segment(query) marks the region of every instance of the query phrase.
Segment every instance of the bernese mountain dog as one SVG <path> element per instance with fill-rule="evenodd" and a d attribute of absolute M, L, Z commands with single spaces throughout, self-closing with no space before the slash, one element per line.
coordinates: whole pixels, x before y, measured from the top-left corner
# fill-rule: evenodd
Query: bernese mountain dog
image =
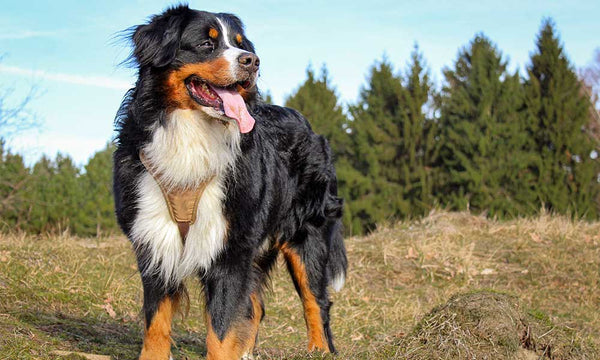
<path fill-rule="evenodd" d="M 343 203 L 337 194 L 337 182 L 330 149 L 326 140 L 312 131 L 308 121 L 295 110 L 268 104 L 261 100 L 256 84 L 260 62 L 239 18 L 231 14 L 195 11 L 182 4 L 154 16 L 145 24 L 132 28 L 130 35 L 133 45 L 132 60 L 138 71 L 136 86 L 127 92 L 116 118 L 117 148 L 114 154 L 114 196 L 118 223 L 133 245 L 143 286 L 144 337 L 140 359 L 170 359 L 172 317 L 187 297 L 184 280 L 195 275 L 201 282 L 205 304 L 207 331 L 207 359 L 229 359 L 252 358 L 260 321 L 264 316 L 263 293 L 270 271 L 281 252 L 303 305 L 309 349 L 335 353 L 330 326 L 328 285 L 339 291 L 344 282 L 347 264 L 341 226 Z"/>

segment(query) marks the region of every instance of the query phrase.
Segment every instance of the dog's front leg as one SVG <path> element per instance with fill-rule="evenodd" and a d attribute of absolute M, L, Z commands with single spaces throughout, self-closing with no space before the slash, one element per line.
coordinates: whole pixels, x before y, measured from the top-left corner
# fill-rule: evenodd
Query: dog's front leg
<path fill-rule="evenodd" d="M 234 360 L 242 358 L 251 358 L 257 335 L 259 324 L 263 314 L 263 308 L 256 274 L 251 264 L 250 255 L 238 253 L 225 255 L 218 261 L 202 279 L 206 298 L 207 326 L 207 360 Z"/>
<path fill-rule="evenodd" d="M 183 286 L 167 286 L 161 278 L 155 275 L 147 276 L 143 275 L 142 279 L 144 291 L 144 302 L 143 306 L 145 319 L 144 341 L 139 360 L 165 360 L 170 359 L 171 339 L 171 327 L 173 315 L 177 310 L 182 296 L 186 296 Z"/>

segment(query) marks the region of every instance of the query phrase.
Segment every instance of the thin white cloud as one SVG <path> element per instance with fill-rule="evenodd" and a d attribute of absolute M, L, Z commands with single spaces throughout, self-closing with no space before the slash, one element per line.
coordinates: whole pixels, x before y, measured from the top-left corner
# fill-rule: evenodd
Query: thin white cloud
<path fill-rule="evenodd" d="M 126 90 L 132 87 L 130 82 L 103 76 L 88 76 L 71 74 L 47 72 L 42 70 L 36 70 L 28 69 L 12 66 L 8 66 L 0 64 L 0 72 L 9 74 L 27 76 L 33 78 L 38 78 L 61 82 L 79 85 L 93 86 L 97 87 L 122 90 Z"/>
<path fill-rule="evenodd" d="M 52 37 L 56 36 L 61 32 L 57 31 L 40 31 L 24 30 L 14 32 L 4 32 L 0 33 L 0 40 L 13 39 L 23 39 L 41 37 Z"/>

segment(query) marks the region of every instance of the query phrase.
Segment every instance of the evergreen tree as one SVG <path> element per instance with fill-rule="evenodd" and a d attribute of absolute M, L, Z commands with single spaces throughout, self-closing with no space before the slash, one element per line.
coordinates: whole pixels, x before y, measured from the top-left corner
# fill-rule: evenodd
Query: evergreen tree
<path fill-rule="evenodd" d="M 441 174 L 438 191 L 443 203 L 454 209 L 462 210 L 468 207 L 476 211 L 489 211 L 493 214 L 508 215 L 531 212 L 530 202 L 534 199 L 529 187 L 531 183 L 529 166 L 535 159 L 526 150 L 528 140 L 522 115 L 523 99 L 518 74 L 511 75 L 506 72 L 506 64 L 499 50 L 484 35 L 477 35 L 466 48 L 461 50 L 452 70 L 448 69 L 444 71 L 446 82 L 442 92 L 441 123 L 442 128 L 440 158 Z"/>
<path fill-rule="evenodd" d="M 596 218 L 598 210 L 595 201 L 599 193 L 598 176 L 599 171 L 598 160 L 592 157 L 594 146 L 590 138 L 585 132 L 585 128 L 589 123 L 589 100 L 582 96 L 580 84 L 555 31 L 553 22 L 548 18 L 543 23 L 537 39 L 536 50 L 532 55 L 528 71 L 529 77 L 525 85 L 529 131 L 534 139 L 533 150 L 539 153 L 541 158 L 536 167 L 537 191 L 542 204 L 551 209 L 562 213 L 573 212 L 591 218 Z"/>
<path fill-rule="evenodd" d="M 351 108 L 354 120 L 353 129 L 353 138 L 356 148 L 355 167 L 359 172 L 352 192 L 353 200 L 351 205 L 356 215 L 354 227 L 368 231 L 374 228 L 376 223 L 387 220 L 405 217 L 422 215 L 428 212 L 435 202 L 433 194 L 434 175 L 433 168 L 438 149 L 437 140 L 438 127 L 433 115 L 435 108 L 433 104 L 434 91 L 423 57 L 415 45 L 406 75 L 394 75 L 392 65 L 386 58 L 372 67 L 367 86 L 362 89 L 358 105 Z"/>
<path fill-rule="evenodd" d="M 24 210 L 26 206 L 25 194 L 28 192 L 31 178 L 28 170 L 24 163 L 22 156 L 13 153 L 6 148 L 4 140 L 0 139 L 0 229 L 11 230 L 19 226 L 24 219 Z"/>
<path fill-rule="evenodd" d="M 58 221 L 57 217 L 48 210 L 52 207 L 54 194 L 52 192 L 53 186 L 52 181 L 55 172 L 55 168 L 50 158 L 44 155 L 34 164 L 32 171 L 32 191 L 27 194 L 27 202 L 28 206 L 27 211 L 27 222 L 23 229 L 24 230 L 37 233 L 51 230 L 55 228 L 54 224 Z"/>
<path fill-rule="evenodd" d="M 261 97 L 265 103 L 269 104 L 273 104 L 273 100 L 271 92 L 267 90 L 267 91 L 261 94 Z"/>
<path fill-rule="evenodd" d="M 80 169 L 75 165 L 70 157 L 59 153 L 56 157 L 55 162 L 56 169 L 55 174 L 52 180 L 54 197 L 52 202 L 54 215 L 58 218 L 57 226 L 57 230 L 71 229 L 75 232 L 74 225 L 81 222 L 84 214 L 81 210 L 82 199 L 84 195 L 79 183 Z"/>
<path fill-rule="evenodd" d="M 345 199 L 346 205 L 344 216 L 344 224 L 347 232 L 352 234 L 351 225 L 352 214 L 350 205 L 351 199 L 350 188 L 352 187 L 356 172 L 350 163 L 353 153 L 348 119 L 339 103 L 338 96 L 335 89 L 331 84 L 326 66 L 321 69 L 321 74 L 317 77 L 310 66 L 307 69 L 307 79 L 293 94 L 286 99 L 285 106 L 296 109 L 308 119 L 314 131 L 318 134 L 322 135 L 328 140 L 332 150 L 338 178 L 339 195 Z"/>
<path fill-rule="evenodd" d="M 360 176 L 355 177 L 355 185 L 351 190 L 352 201 L 350 205 L 353 216 L 353 229 L 356 233 L 361 230 L 372 230 L 378 222 L 408 214 L 410 210 L 410 203 L 403 198 L 402 194 L 403 190 L 399 182 L 400 178 L 397 166 L 397 148 L 400 141 L 399 117 L 401 112 L 402 86 L 401 79 L 393 74 L 392 64 L 385 58 L 371 68 L 367 86 L 361 89 L 358 105 L 351 107 L 353 122 L 353 137 L 355 144 L 356 155 L 354 161 L 354 165 Z"/>
<path fill-rule="evenodd" d="M 303 84 L 290 96 L 285 101 L 285 106 L 295 109 L 302 113 L 309 121 L 314 131 L 328 139 L 336 159 L 347 156 L 351 153 L 351 140 L 347 132 L 348 124 L 348 120 L 339 103 L 338 96 L 335 89 L 331 85 L 327 68 L 323 66 L 319 77 L 316 77 L 314 72 L 309 65 L 306 71 L 307 78 Z"/>
<path fill-rule="evenodd" d="M 435 203 L 433 192 L 434 176 L 433 167 L 439 147 L 436 138 L 438 134 L 437 122 L 433 118 L 435 111 L 433 100 L 434 94 L 433 85 L 423 57 L 416 44 L 405 76 L 401 100 L 401 110 L 399 116 L 400 141 L 397 147 L 396 166 L 400 174 L 400 184 L 403 188 L 403 195 L 410 203 L 409 213 L 404 215 L 416 216 L 428 213 Z"/>
<path fill-rule="evenodd" d="M 95 153 L 90 159 L 85 167 L 85 173 L 79 179 L 79 185 L 83 193 L 80 219 L 76 224 L 72 224 L 76 233 L 82 235 L 93 235 L 98 236 L 103 233 L 107 233 L 118 229 L 114 212 L 114 205 L 112 193 L 112 155 L 114 151 L 114 145 L 108 143 L 105 149 Z"/>
<path fill-rule="evenodd" d="M 80 170 L 69 157 L 58 154 L 54 160 L 44 156 L 30 169 L 25 166 L 23 159 L 20 155 L 11 153 L 0 139 L 0 230 L 13 230 L 18 229 L 34 233 L 40 233 L 69 230 L 75 234 L 83 236 L 104 234 L 117 230 L 112 193 L 112 153 L 114 148 L 110 145 L 93 156 L 85 167 L 85 173 L 80 176 Z"/>
<path fill-rule="evenodd" d="M 32 191 L 27 195 L 29 207 L 27 211 L 28 217 L 27 224 L 24 224 L 23 229 L 33 232 L 62 231 L 69 229 L 72 225 L 81 222 L 83 215 L 80 208 L 82 201 L 83 193 L 78 183 L 79 170 L 70 157 L 58 153 L 54 161 L 44 156 L 34 165 L 32 173 Z"/>

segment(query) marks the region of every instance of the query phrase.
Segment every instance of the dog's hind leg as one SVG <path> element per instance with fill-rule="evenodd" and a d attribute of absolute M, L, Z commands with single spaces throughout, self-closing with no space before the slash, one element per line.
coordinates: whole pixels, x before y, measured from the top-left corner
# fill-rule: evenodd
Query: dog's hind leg
<path fill-rule="evenodd" d="M 166 287 L 160 278 L 155 277 L 142 276 L 142 280 L 144 289 L 144 303 L 143 307 L 145 316 L 145 326 L 143 347 L 139 359 L 142 360 L 166 360 L 170 358 L 171 338 L 171 329 L 172 319 L 186 293 L 183 286 L 175 287 Z"/>
<path fill-rule="evenodd" d="M 308 351 L 316 350 L 336 352 L 329 323 L 329 311 L 331 304 L 328 296 L 327 287 L 329 281 L 327 273 L 328 250 L 321 233 L 318 229 L 311 226 L 307 226 L 299 231 L 291 242 L 283 243 L 280 248 L 297 291 L 302 301 L 308 334 Z"/>

